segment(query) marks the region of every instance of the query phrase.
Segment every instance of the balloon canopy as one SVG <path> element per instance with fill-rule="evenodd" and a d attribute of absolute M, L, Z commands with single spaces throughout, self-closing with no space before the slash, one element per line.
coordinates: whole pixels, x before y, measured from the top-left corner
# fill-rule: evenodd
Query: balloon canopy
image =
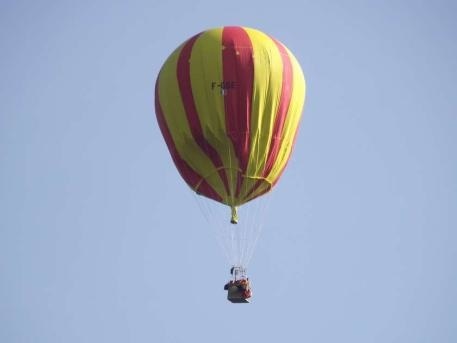
<path fill-rule="evenodd" d="M 156 82 L 155 95 L 155 106 L 158 123 L 176 167 L 184 180 L 196 193 L 232 207 L 232 220 L 236 221 L 236 207 L 266 193 L 277 183 L 290 157 L 302 111 L 305 94 L 305 80 L 301 69 L 295 57 L 282 43 L 260 31 L 244 27 L 222 27 L 204 31 L 188 39 L 171 54 L 162 66 Z"/>

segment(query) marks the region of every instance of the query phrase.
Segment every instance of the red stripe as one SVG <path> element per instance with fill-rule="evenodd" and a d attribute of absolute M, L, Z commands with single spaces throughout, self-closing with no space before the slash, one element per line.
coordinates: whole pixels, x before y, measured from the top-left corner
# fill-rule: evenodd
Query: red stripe
<path fill-rule="evenodd" d="M 289 161 L 292 154 L 291 154 L 294 148 L 298 135 L 299 127 L 297 127 L 296 132 L 295 130 L 294 137 L 292 143 L 291 152 L 287 158 L 287 160 L 280 171 L 277 177 L 272 183 L 272 187 L 276 185 L 285 169 Z"/>
<path fill-rule="evenodd" d="M 265 188 L 264 190 L 257 194 L 253 197 L 252 195 L 253 195 L 255 189 L 253 188 L 249 194 L 244 198 L 246 203 L 247 202 L 248 202 L 263 195 L 271 190 L 274 184 L 271 184 L 270 187 Z M 259 187 L 261 183 L 262 185 L 262 180 L 259 180 Z"/>
<path fill-rule="evenodd" d="M 224 184 L 227 194 L 230 194 L 229 190 L 228 179 L 224 169 L 224 166 L 220 157 L 216 150 L 211 146 L 209 142 L 205 139 L 193 96 L 190 72 L 190 60 L 193 46 L 200 33 L 187 41 L 180 53 L 177 66 L 177 76 L 180 92 L 193 138 L 198 145 L 206 154 L 212 162 L 214 166 L 214 169 L 221 168 L 218 172 Z"/>
<path fill-rule="evenodd" d="M 252 186 L 250 190 L 246 195 L 244 199 L 249 199 L 254 192 L 259 188 L 264 180 L 260 179 L 258 179 L 256 183 Z"/>
<path fill-rule="evenodd" d="M 289 55 L 283 45 L 277 41 L 273 39 L 281 55 L 283 67 L 283 73 L 281 95 L 275 120 L 272 137 L 268 154 L 267 160 L 263 174 L 264 177 L 267 177 L 274 165 L 281 147 L 284 125 L 291 100 L 292 92 L 293 75 L 292 64 Z"/>
<path fill-rule="evenodd" d="M 252 54 L 253 48 L 249 37 L 246 31 L 240 27 L 224 27 L 222 35 L 223 53 L 222 51 L 223 65 L 223 81 L 230 87 L 225 90 L 224 102 L 227 133 L 233 144 L 241 171 L 238 175 L 236 196 L 239 195 L 241 187 L 241 175 L 245 175 L 250 155 L 250 132 L 251 104 L 253 88 L 254 70 L 254 66 Z"/>
<path fill-rule="evenodd" d="M 266 162 L 262 176 L 266 178 L 272 170 L 278 156 L 281 147 L 283 131 L 292 95 L 293 79 L 293 73 L 292 64 L 288 52 L 281 43 L 272 38 L 271 38 L 275 43 L 281 55 L 282 63 L 283 67 L 282 74 L 283 75 L 282 80 L 281 95 L 275 119 L 272 135 L 272 140 L 271 140 Z M 257 182 L 248 193 L 247 197 L 255 192 L 260 186 L 262 182 Z M 276 181 L 274 179 L 273 186 L 279 178 L 279 175 Z M 282 173 L 283 169 L 280 173 Z"/>
<path fill-rule="evenodd" d="M 278 174 L 277 179 L 273 180 L 271 186 L 254 197 L 256 198 L 264 194 L 275 186 L 281 177 L 288 163 L 291 156 L 291 153 L 290 153 L 286 161 L 281 169 Z M 263 180 L 259 179 L 247 194 L 244 199 L 246 200 L 246 202 L 251 200 L 254 198 L 251 198 L 252 194 L 261 186 Z M 298 136 L 298 127 L 294 134 L 294 137 L 292 143 L 291 152 L 292 152 L 294 148 L 297 136 Z"/>
<path fill-rule="evenodd" d="M 203 178 L 189 166 L 186 161 L 181 158 L 173 140 L 165 119 L 159 98 L 158 89 L 158 80 L 157 78 L 155 90 L 155 105 L 156 115 L 160 129 L 167 145 L 173 161 L 181 176 L 190 187 L 194 189 Z M 203 179 L 197 191 L 197 192 L 217 201 L 222 201 L 221 196 Z"/>

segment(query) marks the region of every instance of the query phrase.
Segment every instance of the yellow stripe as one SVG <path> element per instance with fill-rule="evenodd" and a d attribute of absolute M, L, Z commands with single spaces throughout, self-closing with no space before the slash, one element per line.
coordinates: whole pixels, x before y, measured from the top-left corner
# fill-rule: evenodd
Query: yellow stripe
<path fill-rule="evenodd" d="M 230 195 L 225 192 L 219 194 L 223 195 L 224 202 L 229 205 L 237 205 L 237 201 L 234 198 L 236 183 L 237 172 L 239 167 L 232 143 L 227 134 L 226 129 L 224 103 L 224 96 L 215 85 L 223 80 L 222 49 L 222 28 L 205 31 L 196 41 L 192 50 L 190 70 L 192 89 L 195 103 L 199 118 L 202 125 L 203 134 L 205 138 L 217 152 L 221 158 L 227 177 L 230 189 Z M 216 170 L 208 170 L 205 176 L 212 177 L 220 177 Z"/>
<path fill-rule="evenodd" d="M 243 198 L 244 203 L 254 199 L 260 195 L 265 194 L 267 190 L 268 193 L 271 189 L 272 185 L 269 181 L 265 180 L 264 179 L 259 187 L 251 194 L 244 199 Z"/>
<path fill-rule="evenodd" d="M 184 45 L 174 51 L 164 64 L 160 73 L 158 82 L 159 100 L 163 110 L 166 123 L 179 154 L 195 172 L 202 176 L 206 175 L 215 168 L 212 162 L 194 140 L 188 122 L 179 90 L 179 84 L 176 76 L 177 64 L 180 53 Z M 224 197 L 225 193 L 224 184 L 216 173 L 216 177 L 209 177 L 205 179 L 220 196 Z"/>
<path fill-rule="evenodd" d="M 293 147 L 293 141 L 302 113 L 306 89 L 304 75 L 298 62 L 291 52 L 286 48 L 287 51 L 292 64 L 293 79 L 292 90 L 292 95 L 282 135 L 281 140 L 282 141 L 278 155 L 273 167 L 267 178 L 270 182 L 274 183 L 281 174 L 281 172 L 287 163 Z"/>
<path fill-rule="evenodd" d="M 272 39 L 265 34 L 255 29 L 245 28 L 250 38 L 253 47 L 254 77 L 254 83 L 252 101 L 250 142 L 250 156 L 246 174 L 248 178 L 243 183 L 241 199 L 245 198 L 248 192 L 257 182 L 258 178 L 261 178 L 267 159 L 273 132 L 275 119 L 279 104 L 282 85 L 282 73 L 283 65 L 280 53 Z"/>

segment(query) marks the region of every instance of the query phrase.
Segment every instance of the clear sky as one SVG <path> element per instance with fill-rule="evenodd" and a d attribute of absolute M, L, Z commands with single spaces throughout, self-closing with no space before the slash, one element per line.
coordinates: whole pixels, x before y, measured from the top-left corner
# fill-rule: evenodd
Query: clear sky
<path fill-rule="evenodd" d="M 457 85 L 457 4 L 452 1 L 182 1 L 1 1 L 0 9 L 0 343 L 151 342 L 313 342 L 383 343 L 428 342 L 450 343 L 457 342 Z M 190 192 L 174 168 L 157 125 L 153 108 L 153 89 L 158 70 L 172 50 L 191 35 L 205 29 L 225 25 L 245 25 L 267 32 L 287 45 L 302 65 L 308 86 L 304 115 L 294 154 L 280 183 L 271 195 L 266 222 L 249 270 L 255 297 L 250 305 L 228 304 L 222 287 L 229 276 L 225 259 Z"/>

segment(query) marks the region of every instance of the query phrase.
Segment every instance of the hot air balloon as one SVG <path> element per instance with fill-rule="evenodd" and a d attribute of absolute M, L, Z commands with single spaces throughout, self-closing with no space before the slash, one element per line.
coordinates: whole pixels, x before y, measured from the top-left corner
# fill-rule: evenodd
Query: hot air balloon
<path fill-rule="evenodd" d="M 240 286 L 247 281 L 246 267 L 258 236 L 259 226 L 256 221 L 243 224 L 242 209 L 272 189 L 278 181 L 285 168 L 291 154 L 302 112 L 305 95 L 305 80 L 299 64 L 290 51 L 279 41 L 260 31 L 248 27 L 227 26 L 200 32 L 181 44 L 168 58 L 163 65 L 157 78 L 155 90 L 155 109 L 159 126 L 177 170 L 190 188 L 208 203 L 213 203 L 229 209 L 230 217 L 220 230 L 227 239 L 225 243 L 233 278 L 226 286 L 231 302 L 247 302 L 250 295 L 250 288 Z"/>

